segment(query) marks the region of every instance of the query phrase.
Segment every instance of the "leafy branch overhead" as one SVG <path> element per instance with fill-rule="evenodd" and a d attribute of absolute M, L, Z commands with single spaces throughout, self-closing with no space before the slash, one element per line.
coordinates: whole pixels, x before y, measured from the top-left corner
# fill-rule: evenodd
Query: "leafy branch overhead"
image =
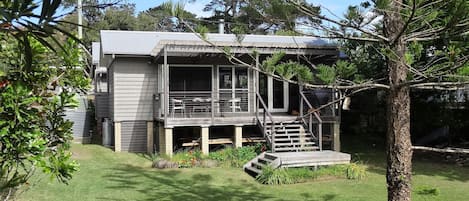
<path fill-rule="evenodd" d="M 84 63 L 80 61 L 79 41 L 70 33 L 57 26 L 61 23 L 56 13 L 61 1 L 42 1 L 42 9 L 40 14 L 34 14 L 33 10 L 40 7 L 33 1 L 12 0 L 0 2 L 0 42 L 2 54 L 0 58 L 0 128 L 0 200 L 14 199 L 15 193 L 20 186 L 29 183 L 36 170 L 41 170 L 60 182 L 67 183 L 78 169 L 78 164 L 71 159 L 70 146 L 72 138 L 72 128 L 73 122 L 64 118 L 66 109 L 77 108 L 76 92 L 83 91 L 89 89 L 90 81 L 82 67 Z M 64 35 L 68 39 L 63 39 Z"/>
<path fill-rule="evenodd" d="M 297 62 L 289 60 L 285 62 L 281 60 L 286 56 L 285 51 L 280 51 L 273 54 L 262 62 L 261 66 L 262 70 L 272 75 L 275 74 L 279 75 L 282 78 L 288 80 L 292 80 L 295 76 L 299 81 L 303 83 L 307 83 L 311 82 L 313 77 L 312 74 L 311 69 L 304 65 Z"/>
<path fill-rule="evenodd" d="M 56 37 L 52 37 L 54 34 L 59 33 L 64 35 L 77 41 L 81 41 L 76 36 L 63 29 L 59 25 L 64 24 L 68 24 L 72 23 L 61 20 L 61 16 L 56 13 L 62 1 L 60 0 L 43 0 L 40 4 L 35 1 L 29 1 L 12 0 L 0 2 L 0 11 L 1 15 L 0 22 L 0 32 L 4 33 L 15 38 L 18 42 L 22 43 L 21 47 L 23 48 L 24 57 L 26 62 L 24 66 L 26 70 L 31 70 L 33 58 L 29 37 L 33 38 L 53 51 L 55 51 L 59 48 L 65 50 L 60 41 Z M 40 8 L 41 12 L 36 15 L 33 11 Z"/>

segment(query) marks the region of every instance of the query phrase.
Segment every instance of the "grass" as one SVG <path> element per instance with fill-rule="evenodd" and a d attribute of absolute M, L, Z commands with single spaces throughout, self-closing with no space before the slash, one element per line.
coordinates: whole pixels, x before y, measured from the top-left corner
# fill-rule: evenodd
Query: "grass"
<path fill-rule="evenodd" d="M 261 183 L 271 185 L 276 185 L 291 184 L 309 182 L 316 180 L 333 179 L 346 178 L 352 180 L 357 180 L 364 179 L 367 174 L 366 170 L 367 166 L 356 163 L 352 163 L 348 164 L 329 166 L 320 166 L 317 170 L 313 170 L 309 167 L 293 168 L 280 168 L 274 169 L 270 166 L 266 166 L 262 168 L 262 173 L 256 176 L 256 180 L 257 180 Z"/>
<path fill-rule="evenodd" d="M 366 178 L 361 180 L 352 180 L 337 178 L 327 178 L 305 183 L 278 186 L 261 184 L 238 168 L 189 168 L 160 170 L 151 168 L 151 160 L 142 155 L 126 153 L 115 153 L 108 149 L 95 145 L 73 145 L 74 158 L 81 164 L 80 170 L 71 181 L 69 185 L 60 184 L 46 176 L 36 176 L 31 183 L 32 188 L 19 196 L 18 200 L 22 201 L 87 200 L 218 200 L 298 200 L 325 201 L 341 201 L 368 200 L 373 201 L 386 200 L 385 165 L 385 158 L 383 152 L 372 147 L 355 148 L 353 156 L 368 165 L 368 170 Z M 469 195 L 469 168 L 458 167 L 454 165 L 436 163 L 432 161 L 421 161 L 416 159 L 414 165 L 414 187 L 413 200 L 421 201 L 432 200 L 466 200 Z"/>

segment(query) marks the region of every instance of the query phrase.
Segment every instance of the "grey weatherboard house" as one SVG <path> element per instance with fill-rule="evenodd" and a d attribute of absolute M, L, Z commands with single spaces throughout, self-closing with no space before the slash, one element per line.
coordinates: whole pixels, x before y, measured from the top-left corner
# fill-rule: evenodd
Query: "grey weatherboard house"
<path fill-rule="evenodd" d="M 175 149 L 191 146 L 200 146 L 201 151 L 207 155 L 210 146 L 221 144 L 231 144 L 235 147 L 240 147 L 243 143 L 263 141 L 270 145 L 272 152 L 298 152 L 322 150 L 324 144 L 329 143 L 329 149 L 340 151 L 339 133 L 340 115 L 337 104 L 320 113 L 308 114 L 308 110 L 319 105 L 322 100 L 330 101 L 336 93 L 303 91 L 298 85 L 278 80 L 249 68 L 232 64 L 219 49 L 203 41 L 194 33 L 149 32 L 129 31 L 114 31 L 102 30 L 101 35 L 101 43 L 93 43 L 93 61 L 95 65 L 95 100 L 98 125 L 107 124 L 102 128 L 111 134 L 115 152 L 151 152 L 155 150 L 171 156 Z M 285 59 L 300 60 L 309 64 L 331 63 L 338 59 L 339 52 L 337 47 L 317 38 L 305 37 L 255 35 L 245 35 L 242 43 L 237 42 L 236 36 L 229 34 L 207 34 L 208 40 L 220 47 L 227 47 L 243 61 L 258 68 L 262 61 L 276 52 L 283 50 L 286 54 Z M 251 56 L 253 51 L 259 52 L 256 56 Z"/>

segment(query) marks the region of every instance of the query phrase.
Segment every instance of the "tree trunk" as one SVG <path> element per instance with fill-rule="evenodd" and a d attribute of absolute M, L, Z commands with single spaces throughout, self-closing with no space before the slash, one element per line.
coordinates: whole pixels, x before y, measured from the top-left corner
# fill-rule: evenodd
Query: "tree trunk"
<path fill-rule="evenodd" d="M 409 87 L 402 84 L 407 81 L 408 69 L 405 64 L 404 56 L 406 49 L 406 45 L 402 38 L 400 33 L 404 27 L 404 21 L 400 15 L 400 5 L 402 5 L 402 0 L 393 0 L 389 8 L 384 17 L 384 31 L 386 36 L 391 40 L 388 45 L 390 52 L 387 56 L 387 62 L 389 73 L 390 91 L 388 99 L 387 118 L 387 172 L 387 176 L 388 201 L 411 201 L 412 147 L 410 137 L 410 102 Z"/>

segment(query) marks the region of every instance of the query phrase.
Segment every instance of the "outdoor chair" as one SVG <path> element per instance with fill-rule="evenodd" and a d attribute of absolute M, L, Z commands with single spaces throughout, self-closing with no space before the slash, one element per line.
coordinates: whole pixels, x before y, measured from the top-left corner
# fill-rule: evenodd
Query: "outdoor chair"
<path fill-rule="evenodd" d="M 209 102 L 205 100 L 207 99 L 203 99 L 199 97 L 195 97 L 197 98 L 192 99 L 192 101 L 194 105 L 192 107 L 192 112 L 190 113 L 202 112 L 207 112 L 209 111 L 209 107 L 207 106 L 207 102 Z"/>
<path fill-rule="evenodd" d="M 231 106 L 229 106 L 232 111 L 234 112 L 238 111 L 241 112 L 242 110 L 240 103 L 241 103 L 241 99 L 239 98 L 235 98 L 228 100 L 228 101 L 230 105 Z"/>
<path fill-rule="evenodd" d="M 176 110 L 180 110 L 183 118 L 184 116 L 185 118 L 185 104 L 183 100 L 173 98 L 172 100 L 171 98 L 172 108 L 171 112 L 172 118 L 174 118 L 175 112 Z"/>

